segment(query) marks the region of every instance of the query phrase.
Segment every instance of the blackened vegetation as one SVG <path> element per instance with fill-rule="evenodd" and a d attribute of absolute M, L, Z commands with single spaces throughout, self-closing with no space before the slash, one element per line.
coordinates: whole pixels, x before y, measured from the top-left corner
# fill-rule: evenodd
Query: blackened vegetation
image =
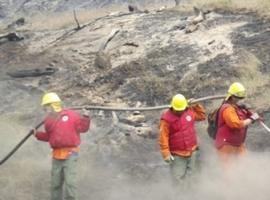
<path fill-rule="evenodd" d="M 244 26 L 239 28 L 238 31 L 234 32 L 232 39 L 235 47 L 236 49 L 240 49 L 242 48 L 248 50 L 248 51 L 253 53 L 261 61 L 262 65 L 261 70 L 264 72 L 270 72 L 270 66 L 269 68 L 270 58 L 270 45 L 269 47 L 270 41 L 270 23 L 266 21 L 255 19 L 254 18 L 251 22 Z"/>

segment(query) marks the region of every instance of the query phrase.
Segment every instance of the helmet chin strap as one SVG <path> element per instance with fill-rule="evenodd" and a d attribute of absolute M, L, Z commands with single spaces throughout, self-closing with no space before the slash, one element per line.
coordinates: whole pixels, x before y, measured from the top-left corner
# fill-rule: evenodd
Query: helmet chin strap
<path fill-rule="evenodd" d="M 53 103 L 51 104 L 51 108 L 52 108 L 54 112 L 61 112 L 62 111 L 62 107 L 60 102 L 55 102 L 57 103 Z"/>
<path fill-rule="evenodd" d="M 49 104 L 45 106 L 44 107 L 44 111 L 49 114 L 52 114 L 57 113 L 62 111 L 62 107 L 61 104 L 57 103 L 51 103 L 53 104 Z"/>
<path fill-rule="evenodd" d="M 55 113 L 54 112 L 53 108 L 49 105 L 48 105 L 44 107 L 44 111 L 49 114 L 51 113 Z"/>

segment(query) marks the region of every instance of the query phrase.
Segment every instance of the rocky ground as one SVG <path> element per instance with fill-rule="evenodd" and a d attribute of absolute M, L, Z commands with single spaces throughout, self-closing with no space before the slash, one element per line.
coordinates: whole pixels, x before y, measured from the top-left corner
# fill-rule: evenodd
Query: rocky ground
<path fill-rule="evenodd" d="M 1 158 L 36 124 L 44 117 L 39 104 L 43 91 L 56 91 L 68 106 L 85 105 L 100 105 L 124 107 L 167 105 L 174 94 L 182 93 L 189 98 L 197 98 L 210 95 L 224 94 L 232 81 L 241 81 L 246 86 L 249 94 L 246 102 L 256 109 L 264 116 L 266 124 L 270 124 L 269 111 L 269 50 L 268 46 L 270 23 L 250 13 L 207 12 L 203 21 L 194 24 L 195 13 L 192 9 L 170 8 L 131 13 L 126 10 L 122 12 L 114 12 L 81 25 L 81 29 L 77 31 L 75 22 L 66 28 L 42 29 L 34 29 L 29 18 L 24 25 L 2 30 L 3 34 L 14 30 L 25 39 L 18 41 L 1 40 L 0 49 L 0 105 L 0 128 L 2 136 L 0 143 L 3 149 L 0 154 Z M 80 186 L 79 195 L 80 199 L 139 199 L 156 199 L 173 198 L 168 175 L 168 167 L 162 162 L 157 141 L 160 111 L 136 113 L 130 112 L 112 112 L 92 111 L 92 128 L 82 139 L 79 182 Z M 14 156 L 1 167 L 0 176 L 1 200 L 14 199 L 48 199 L 50 160 L 49 148 L 31 138 Z M 251 199 L 257 195 L 262 195 L 260 199 L 267 199 L 269 192 L 266 187 L 267 180 L 254 163 L 261 165 L 268 164 L 270 134 L 257 124 L 253 124 L 249 131 L 247 145 L 251 152 L 251 157 L 245 162 L 252 173 L 248 173 L 240 167 L 237 172 L 245 175 L 247 188 L 253 186 L 252 181 L 256 180 L 257 188 L 249 192 L 240 190 L 220 193 L 219 198 L 224 199 L 246 198 Z M 201 122 L 197 127 L 200 137 L 205 174 L 211 176 L 207 167 L 211 166 L 215 159 L 211 142 L 206 133 L 206 122 Z M 196 186 L 199 193 L 187 193 L 184 199 L 197 199 L 202 196 L 206 199 L 216 199 L 217 184 L 227 184 L 214 179 L 211 183 L 204 175 Z M 55 74 L 45 76 L 16 78 L 10 77 L 7 73 L 33 69 L 43 70 L 48 67 L 55 69 Z M 205 102 L 208 112 L 221 101 Z M 233 180 L 237 188 L 242 180 Z M 114 37 L 105 45 L 106 41 L 114 32 Z"/>

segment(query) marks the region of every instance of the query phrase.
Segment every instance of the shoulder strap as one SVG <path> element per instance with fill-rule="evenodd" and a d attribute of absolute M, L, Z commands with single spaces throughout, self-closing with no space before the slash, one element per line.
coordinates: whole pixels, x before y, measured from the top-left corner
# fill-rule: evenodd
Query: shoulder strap
<path fill-rule="evenodd" d="M 219 117 L 222 117 L 220 115 L 224 110 L 230 106 L 231 105 L 225 102 L 223 102 L 221 106 L 219 108 L 217 112 L 218 112 L 216 121 L 217 123 L 217 127 L 223 126 L 221 125 L 224 123 L 220 124 L 219 123 Z"/>

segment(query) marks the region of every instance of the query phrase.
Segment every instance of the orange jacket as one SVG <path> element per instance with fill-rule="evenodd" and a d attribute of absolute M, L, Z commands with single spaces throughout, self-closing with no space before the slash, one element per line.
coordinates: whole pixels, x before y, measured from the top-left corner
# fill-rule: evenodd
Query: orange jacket
<path fill-rule="evenodd" d="M 244 125 L 243 120 L 240 120 L 237 114 L 236 110 L 236 106 L 232 105 L 230 105 L 223 111 L 222 116 L 227 126 L 231 127 L 229 128 L 240 129 L 244 127 Z"/>
<path fill-rule="evenodd" d="M 228 104 L 230 103 L 226 103 L 224 104 L 223 104 L 220 110 L 218 122 L 218 128 L 216 137 L 215 141 L 215 145 L 217 148 L 221 148 L 222 146 L 226 144 L 228 145 L 239 146 L 243 143 L 244 143 L 246 137 L 247 127 L 244 127 L 244 120 L 248 118 L 250 114 L 246 110 L 242 109 L 236 105 Z"/>
<path fill-rule="evenodd" d="M 67 159 L 71 154 L 78 153 L 79 151 L 79 147 L 72 147 L 74 148 L 70 147 L 72 148 L 63 148 L 53 149 L 52 154 L 52 156 L 54 159 L 61 160 Z"/>
<path fill-rule="evenodd" d="M 159 138 L 160 150 L 162 155 L 164 159 L 168 157 L 171 154 L 179 155 L 180 156 L 187 157 L 191 155 L 193 151 L 197 148 L 197 145 L 196 145 L 189 151 L 177 151 L 171 152 L 169 146 L 169 123 L 164 120 L 161 120 L 160 123 L 160 133 Z M 205 120 L 206 118 L 205 110 L 203 106 L 199 104 L 196 104 L 190 107 L 193 112 L 192 112 L 196 121 L 198 121 Z"/>

